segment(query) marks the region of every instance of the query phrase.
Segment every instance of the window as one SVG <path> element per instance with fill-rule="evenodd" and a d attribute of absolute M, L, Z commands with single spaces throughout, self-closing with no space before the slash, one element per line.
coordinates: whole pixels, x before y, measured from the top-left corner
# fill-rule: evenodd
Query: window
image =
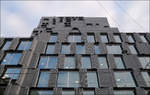
<path fill-rule="evenodd" d="M 54 44 L 52 45 L 48 45 L 46 52 L 46 54 L 54 54 L 55 48 Z"/>
<path fill-rule="evenodd" d="M 70 54 L 70 45 L 62 45 L 61 55 L 62 54 Z"/>
<path fill-rule="evenodd" d="M 132 36 L 133 35 L 127 35 L 127 36 L 129 43 L 134 43 L 135 42 Z"/>
<path fill-rule="evenodd" d="M 65 57 L 64 68 L 68 69 L 75 68 L 75 58 L 72 56 L 68 56 L 66 58 Z"/>
<path fill-rule="evenodd" d="M 108 66 L 106 57 L 99 56 L 98 58 L 99 66 L 100 69 L 108 69 Z"/>
<path fill-rule="evenodd" d="M 69 35 L 68 40 L 68 42 L 81 42 L 81 35 Z"/>
<path fill-rule="evenodd" d="M 132 54 L 137 54 L 137 52 L 134 46 L 135 45 L 129 45 L 129 48 Z"/>
<path fill-rule="evenodd" d="M 101 38 L 100 36 L 101 40 L 100 38 L 101 42 L 104 43 L 108 43 L 108 38 L 106 34 L 104 35 L 105 34 L 101 35 Z"/>
<path fill-rule="evenodd" d="M 3 46 L 2 50 L 8 50 L 11 44 L 11 41 L 6 41 L 4 46 Z"/>
<path fill-rule="evenodd" d="M 146 43 L 147 43 L 147 41 L 145 37 L 143 36 L 145 35 L 140 35 L 141 40 Z"/>
<path fill-rule="evenodd" d="M 139 57 L 139 60 L 143 68 L 148 69 L 150 69 L 150 57 Z"/>
<path fill-rule="evenodd" d="M 125 69 L 124 64 L 121 57 L 117 56 L 115 58 L 114 56 L 115 63 L 117 68 L 120 69 L 124 69 L 124 67 Z"/>
<path fill-rule="evenodd" d="M 31 90 L 30 95 L 53 95 L 53 91 L 51 90 Z"/>
<path fill-rule="evenodd" d="M 57 63 L 58 60 L 56 56 L 41 56 L 38 67 L 39 68 L 45 69 L 50 68 L 54 68 L 55 70 Z"/>
<path fill-rule="evenodd" d="M 89 68 L 87 69 L 91 68 L 91 61 L 89 56 L 85 56 L 81 58 L 81 59 L 82 68 Z"/>
<path fill-rule="evenodd" d="M 107 45 L 107 48 L 108 54 L 121 54 L 122 53 L 122 49 L 121 49 L 120 45 Z"/>
<path fill-rule="evenodd" d="M 95 50 L 95 54 L 100 54 L 101 52 L 99 46 L 100 45 L 94 45 Z"/>
<path fill-rule="evenodd" d="M 150 90 L 145 90 L 145 94 L 148 95 L 150 95 Z"/>
<path fill-rule="evenodd" d="M 76 54 L 85 54 L 85 46 L 83 45 L 78 45 L 77 43 L 76 48 Z"/>
<path fill-rule="evenodd" d="M 97 75 L 96 72 L 92 71 L 88 71 L 87 74 L 88 86 L 89 87 L 98 87 Z"/>
<path fill-rule="evenodd" d="M 1 64 L 8 65 L 14 65 L 18 64 L 20 59 L 22 55 L 21 53 L 7 53 Z"/>
<path fill-rule="evenodd" d="M 121 39 L 119 35 L 114 35 L 115 42 L 121 43 Z"/>
<path fill-rule="evenodd" d="M 94 43 L 95 42 L 94 35 L 87 35 L 87 42 L 92 43 Z"/>
<path fill-rule="evenodd" d="M 21 41 L 21 43 L 19 45 L 18 50 L 29 50 L 31 45 L 31 41 Z"/>
<path fill-rule="evenodd" d="M 5 79 L 5 78 L 18 79 L 18 77 L 20 73 L 21 69 L 20 71 L 20 68 L 7 68 L 6 72 L 5 73 L 2 78 Z"/>
<path fill-rule="evenodd" d="M 40 87 L 48 87 L 48 83 L 50 74 L 50 72 L 46 71 L 42 71 L 44 72 L 40 72 L 40 75 L 39 80 L 37 86 Z"/>
<path fill-rule="evenodd" d="M 50 38 L 49 42 L 56 42 L 57 40 L 57 35 L 54 35 L 54 34 L 50 36 Z"/>
<path fill-rule="evenodd" d="M 150 87 L 150 72 L 141 72 L 147 86 Z"/>
<path fill-rule="evenodd" d="M 63 90 L 62 93 L 62 95 L 75 95 L 75 94 L 74 90 Z"/>
<path fill-rule="evenodd" d="M 83 90 L 83 95 L 95 95 L 94 92 L 94 90 Z"/>
<path fill-rule="evenodd" d="M 58 86 L 59 87 L 79 87 L 79 73 L 75 71 L 60 71 L 58 77 L 58 84 L 57 82 Z"/>
<path fill-rule="evenodd" d="M 117 71 L 119 72 L 114 72 L 116 83 L 118 88 L 119 87 L 136 87 L 136 86 L 132 77 L 131 72 L 126 72 L 128 71 L 125 72 L 121 72 Z"/>
<path fill-rule="evenodd" d="M 135 95 L 133 90 L 114 90 L 114 95 Z"/>

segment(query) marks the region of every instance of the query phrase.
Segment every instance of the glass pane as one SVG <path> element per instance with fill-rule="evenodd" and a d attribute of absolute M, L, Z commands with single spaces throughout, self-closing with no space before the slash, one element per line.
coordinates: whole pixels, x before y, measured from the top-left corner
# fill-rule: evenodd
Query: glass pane
<path fill-rule="evenodd" d="M 9 46 L 10 48 L 11 42 L 12 41 L 7 41 L 3 47 L 2 50 L 8 50 Z"/>
<path fill-rule="evenodd" d="M 67 91 L 63 90 L 62 93 L 62 95 L 75 95 L 75 92 L 71 90 L 65 90 Z"/>
<path fill-rule="evenodd" d="M 139 60 L 143 68 L 148 69 L 150 69 L 150 57 L 139 57 Z"/>
<path fill-rule="evenodd" d="M 122 50 L 120 46 L 118 45 L 119 46 L 116 45 L 114 46 L 107 46 L 108 55 L 109 54 L 121 54 L 122 52 Z"/>
<path fill-rule="evenodd" d="M 108 40 L 107 35 L 101 35 L 100 39 L 101 37 L 101 42 L 106 43 L 108 43 Z"/>
<path fill-rule="evenodd" d="M 120 69 L 124 69 L 124 67 L 125 69 L 124 64 L 121 57 L 115 57 L 115 63 L 117 68 Z"/>
<path fill-rule="evenodd" d="M 137 52 L 134 46 L 135 45 L 129 45 L 129 48 L 132 54 L 137 54 Z"/>
<path fill-rule="evenodd" d="M 68 42 L 81 42 L 81 35 L 70 35 L 68 38 Z"/>
<path fill-rule="evenodd" d="M 47 49 L 46 54 L 53 54 L 55 49 L 55 46 L 53 45 L 48 45 Z"/>
<path fill-rule="evenodd" d="M 129 72 L 116 72 L 114 73 L 115 77 L 116 83 L 118 87 L 136 87 L 136 86 L 132 77 L 131 73 Z"/>
<path fill-rule="evenodd" d="M 100 54 L 100 52 L 101 54 L 100 49 L 98 45 L 93 46 L 95 47 L 95 54 Z"/>
<path fill-rule="evenodd" d="M 31 45 L 31 41 L 21 41 L 20 46 L 19 44 L 18 50 L 29 50 Z"/>
<path fill-rule="evenodd" d="M 49 68 L 54 68 L 55 70 L 57 63 L 58 60 L 56 56 L 43 56 L 45 57 L 41 57 L 39 63 L 38 68 L 46 68 L 44 69 Z"/>
<path fill-rule="evenodd" d="M 87 73 L 88 86 L 89 87 L 98 87 L 97 76 L 96 72 L 91 72 L 93 71 Z"/>
<path fill-rule="evenodd" d="M 145 35 L 140 35 L 141 40 L 146 43 L 147 43 L 147 41 L 145 37 L 143 36 Z"/>
<path fill-rule="evenodd" d="M 20 59 L 22 54 L 20 53 L 7 53 L 5 57 L 2 62 L 2 64 L 10 65 L 14 65 L 18 64 L 18 63 Z"/>
<path fill-rule="evenodd" d="M 49 42 L 56 42 L 57 40 L 57 36 L 55 35 L 51 35 L 50 38 Z"/>
<path fill-rule="evenodd" d="M 150 87 L 150 73 L 146 72 L 141 72 L 143 77 L 145 81 L 147 86 Z"/>
<path fill-rule="evenodd" d="M 85 46 L 83 45 L 76 45 L 76 54 L 85 54 Z"/>
<path fill-rule="evenodd" d="M 121 41 L 121 39 L 119 35 L 114 35 L 114 37 L 115 41 L 120 43 Z"/>
<path fill-rule="evenodd" d="M 53 91 L 49 90 L 32 90 L 30 94 L 31 95 L 53 95 Z"/>
<path fill-rule="evenodd" d="M 79 87 L 79 73 L 74 71 L 69 71 L 71 72 L 67 71 L 61 71 L 60 73 L 59 71 L 58 80 L 58 84 L 57 82 L 58 86 L 59 87 Z"/>
<path fill-rule="evenodd" d="M 128 40 L 130 43 L 134 43 L 135 42 L 132 36 L 133 35 L 127 35 L 128 39 Z"/>
<path fill-rule="evenodd" d="M 114 95 L 135 95 L 133 91 L 131 90 L 116 90 L 118 91 L 114 91 Z"/>
<path fill-rule="evenodd" d="M 70 54 L 70 45 L 62 45 L 61 55 L 62 54 Z"/>
<path fill-rule="evenodd" d="M 74 57 L 66 57 L 65 60 L 64 64 L 64 68 L 68 69 L 71 68 L 75 68 L 75 61 Z"/>
<path fill-rule="evenodd" d="M 81 60 L 82 68 L 91 68 L 91 62 L 90 57 L 82 57 Z"/>
<path fill-rule="evenodd" d="M 94 37 L 94 35 L 88 35 L 87 37 L 87 41 L 90 42 L 95 42 Z"/>
<path fill-rule="evenodd" d="M 19 79 L 18 78 L 19 74 L 21 70 L 18 68 L 8 68 L 5 73 L 3 77 L 4 78 Z"/>
<path fill-rule="evenodd" d="M 107 62 L 106 57 L 98 57 L 99 67 L 101 69 L 108 69 L 108 66 Z"/>
<path fill-rule="evenodd" d="M 83 95 L 95 95 L 93 90 L 83 90 Z"/>
<path fill-rule="evenodd" d="M 48 83 L 50 75 L 50 72 L 46 71 L 48 72 L 42 72 L 40 73 L 40 77 L 38 83 L 38 85 L 36 86 L 41 87 L 48 87 Z"/>

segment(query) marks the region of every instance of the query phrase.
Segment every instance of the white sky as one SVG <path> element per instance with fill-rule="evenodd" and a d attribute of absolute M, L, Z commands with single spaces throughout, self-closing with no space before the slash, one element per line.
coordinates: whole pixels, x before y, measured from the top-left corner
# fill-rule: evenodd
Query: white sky
<path fill-rule="evenodd" d="M 149 1 L 103 1 L 99 0 L 101 1 L 1 1 L 1 32 L 0 36 L 3 37 L 28 37 L 31 35 L 32 31 L 38 24 L 42 16 L 75 16 L 96 17 L 107 17 L 110 25 L 112 27 L 117 27 L 120 31 L 121 32 L 150 32 L 149 29 L 149 21 L 150 23 L 149 14 Z"/>

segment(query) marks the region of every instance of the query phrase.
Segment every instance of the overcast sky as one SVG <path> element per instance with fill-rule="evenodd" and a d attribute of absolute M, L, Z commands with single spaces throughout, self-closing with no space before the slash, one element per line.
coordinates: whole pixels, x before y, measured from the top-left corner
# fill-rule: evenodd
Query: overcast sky
<path fill-rule="evenodd" d="M 96 17 L 107 17 L 110 25 L 112 27 L 118 27 L 121 33 L 122 32 L 150 32 L 149 29 L 149 21 L 150 23 L 149 14 L 149 1 L 103 1 L 99 0 L 101 1 L 1 1 L 1 32 L 0 36 L 3 37 L 28 37 L 31 35 L 32 31 L 38 24 L 42 16 L 75 16 Z"/>

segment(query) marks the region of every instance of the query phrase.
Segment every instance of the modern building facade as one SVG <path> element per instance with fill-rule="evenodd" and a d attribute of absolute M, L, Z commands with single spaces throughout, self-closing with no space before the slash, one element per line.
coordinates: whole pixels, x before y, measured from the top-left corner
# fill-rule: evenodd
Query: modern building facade
<path fill-rule="evenodd" d="M 150 33 L 123 33 L 119 32 L 117 28 L 110 28 L 106 18 L 77 17 L 42 17 L 39 24 L 37 28 L 34 29 L 32 34 L 30 38 L 0 38 L 0 95 L 150 95 Z"/>

